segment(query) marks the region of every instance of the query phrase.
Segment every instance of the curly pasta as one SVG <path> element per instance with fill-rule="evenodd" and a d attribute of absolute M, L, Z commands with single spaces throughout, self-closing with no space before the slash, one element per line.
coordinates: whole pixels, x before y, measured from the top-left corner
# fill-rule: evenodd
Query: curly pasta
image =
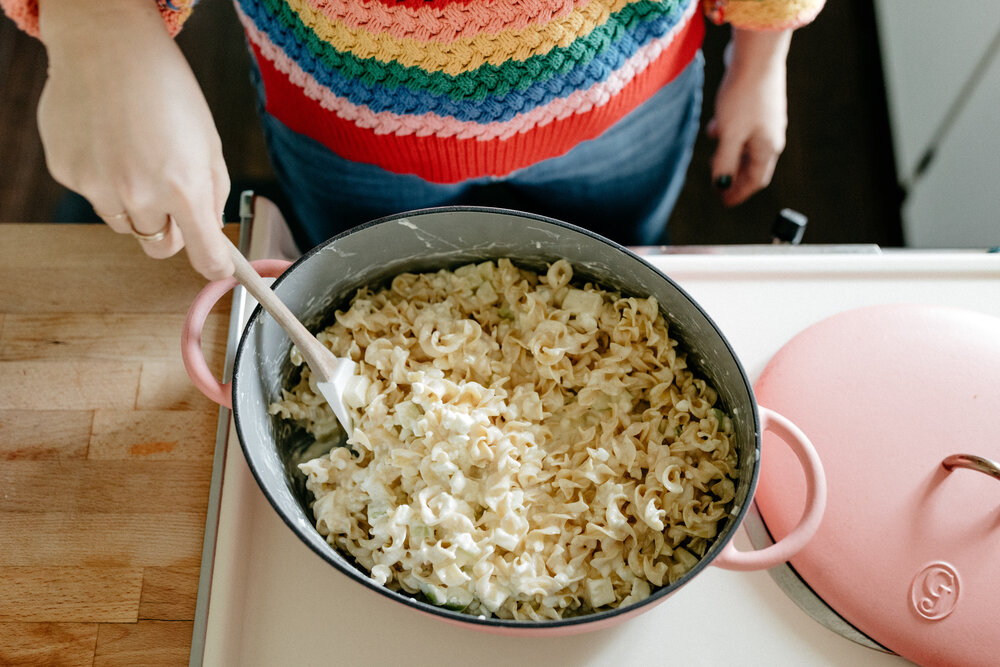
<path fill-rule="evenodd" d="M 560 259 L 541 276 L 502 259 L 433 273 L 398 275 L 385 290 L 361 289 L 319 338 L 337 354 L 357 360 L 363 378 L 346 399 L 356 426 L 349 444 L 303 464 L 318 531 L 367 570 L 374 581 L 470 613 L 513 619 L 554 619 L 637 602 L 686 573 L 705 552 L 734 497 L 737 462 L 731 419 L 715 406 L 716 392 L 688 369 L 655 299 L 622 296 L 591 284 L 574 286 L 572 265 Z M 315 388 L 306 366 L 301 381 L 270 408 L 272 413 L 298 421 L 320 440 L 338 433 L 336 419 Z M 297 350 L 292 349 L 292 362 L 303 365 Z"/>

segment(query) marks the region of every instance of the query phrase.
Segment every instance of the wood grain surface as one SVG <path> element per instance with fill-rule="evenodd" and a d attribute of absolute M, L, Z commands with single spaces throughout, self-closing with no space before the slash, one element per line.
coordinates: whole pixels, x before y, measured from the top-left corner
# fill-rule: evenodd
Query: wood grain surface
<path fill-rule="evenodd" d="M 187 307 L 205 283 L 182 255 L 161 262 L 147 258 L 132 238 L 115 234 L 102 225 L 0 224 L 0 436 L 0 655 L 1 665 L 182 665 L 188 663 L 219 408 L 192 388 L 180 360 L 180 333 Z M 211 369 L 220 376 L 224 362 L 229 302 L 220 303 L 206 323 L 202 344 Z M 239 226 L 230 225 L 226 233 L 235 241 Z"/>

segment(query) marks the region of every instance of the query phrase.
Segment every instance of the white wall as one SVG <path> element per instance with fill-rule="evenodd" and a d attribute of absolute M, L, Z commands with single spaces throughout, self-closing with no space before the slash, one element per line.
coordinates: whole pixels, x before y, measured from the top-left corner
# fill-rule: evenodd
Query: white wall
<path fill-rule="evenodd" d="M 1000 26 L 1000 2 L 993 0 L 876 0 L 875 4 L 898 174 L 904 185 L 912 177 L 920 159 L 976 65 L 990 46 Z M 991 247 L 1000 245 L 1000 55 L 993 60 L 940 145 L 929 169 L 913 184 L 902 211 L 906 246 L 929 248 Z"/>

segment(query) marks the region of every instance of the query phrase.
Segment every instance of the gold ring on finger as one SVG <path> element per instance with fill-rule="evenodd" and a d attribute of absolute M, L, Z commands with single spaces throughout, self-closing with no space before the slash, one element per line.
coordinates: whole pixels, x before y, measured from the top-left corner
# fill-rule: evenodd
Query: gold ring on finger
<path fill-rule="evenodd" d="M 155 242 L 163 240 L 167 236 L 171 221 L 169 215 L 167 217 L 164 226 L 158 231 L 148 234 L 140 232 L 136 229 L 131 219 L 126 215 L 130 225 L 132 235 L 141 242 Z"/>

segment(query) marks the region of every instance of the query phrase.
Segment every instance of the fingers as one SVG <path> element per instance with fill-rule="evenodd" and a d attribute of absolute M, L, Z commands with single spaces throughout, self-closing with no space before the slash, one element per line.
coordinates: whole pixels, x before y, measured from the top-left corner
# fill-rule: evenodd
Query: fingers
<path fill-rule="evenodd" d="M 751 146 L 744 156 L 740 171 L 735 178 L 732 186 L 723 196 L 724 203 L 729 206 L 734 206 L 743 202 L 757 192 L 768 186 L 773 176 L 779 153 L 768 150 L 754 150 Z"/>
<path fill-rule="evenodd" d="M 213 188 L 215 199 L 215 210 L 221 213 L 224 209 L 231 189 L 231 184 L 227 169 L 224 162 L 219 162 L 212 168 L 212 176 Z"/>
<path fill-rule="evenodd" d="M 720 133 L 717 126 L 712 129 L 718 142 L 711 166 L 713 183 L 722 194 L 723 200 L 728 206 L 727 195 L 735 178 L 740 173 L 740 169 L 743 159 L 744 141 L 742 137 L 735 136 L 730 133 Z"/>
<path fill-rule="evenodd" d="M 131 213 L 123 208 L 118 213 L 110 214 L 95 205 L 94 209 L 98 216 L 116 233 L 133 235 L 140 244 L 145 253 L 154 258 L 165 258 L 174 255 L 183 245 L 183 239 L 177 227 L 169 215 L 164 215 L 137 213 Z"/>
<path fill-rule="evenodd" d="M 716 140 L 719 138 L 719 124 L 717 119 L 714 117 L 709 120 L 706 126 L 706 133 L 709 138 Z"/>
<path fill-rule="evenodd" d="M 224 162 L 219 161 L 212 167 L 212 191 L 205 199 L 212 199 L 210 204 L 203 203 L 199 209 L 190 211 L 193 221 L 199 214 L 205 222 L 201 224 L 192 223 L 190 231 L 184 226 L 187 251 L 191 264 L 208 279 L 215 280 L 231 276 L 235 270 L 230 253 L 229 244 L 221 231 L 224 222 L 222 215 L 229 194 L 231 183 Z M 210 210 L 213 217 L 208 219 Z"/>
<path fill-rule="evenodd" d="M 720 138 L 712 166 L 713 182 L 726 206 L 735 206 L 745 201 L 754 194 L 769 185 L 774 173 L 778 158 L 782 149 L 777 143 L 755 134 L 746 141 L 727 141 L 725 137 Z"/>
<path fill-rule="evenodd" d="M 203 275 L 211 281 L 231 276 L 235 269 L 231 258 L 229 244 L 221 230 L 224 223 L 222 215 L 230 189 L 230 180 L 224 162 L 218 160 L 212 169 L 212 183 L 211 192 L 205 195 L 199 207 L 187 212 L 192 221 L 190 227 L 181 225 L 185 232 L 186 247 L 191 264 Z M 195 220 L 202 221 L 195 224 Z"/>
<path fill-rule="evenodd" d="M 220 195 L 219 170 L 212 170 L 212 184 L 196 198 L 184 199 L 173 213 L 174 218 L 182 233 L 184 242 L 190 262 L 197 271 L 210 280 L 215 280 L 227 277 L 233 274 L 234 268 L 229 252 L 228 244 L 222 232 L 222 212 L 228 192 L 228 176 L 224 177 L 225 192 Z"/>
<path fill-rule="evenodd" d="M 161 259 L 173 256 L 183 247 L 184 241 L 179 229 L 169 214 L 150 212 L 146 213 L 132 214 L 132 233 L 146 254 L 154 258 Z"/>
<path fill-rule="evenodd" d="M 212 184 L 195 195 L 190 187 L 184 197 L 175 192 L 173 196 L 153 195 L 140 196 L 131 191 L 124 197 L 125 203 L 108 193 L 101 193 L 89 198 L 98 214 L 115 232 L 134 236 L 145 253 L 151 257 L 160 259 L 172 256 L 185 246 L 191 264 L 197 271 L 210 280 L 220 279 L 232 275 L 234 270 L 226 241 L 221 231 L 222 223 L 221 213 L 228 195 L 229 180 L 224 168 L 212 171 Z"/>
<path fill-rule="evenodd" d="M 89 201 L 96 215 L 115 232 L 121 234 L 131 233 L 130 219 L 125 207 L 115 193 L 109 189 L 101 190 L 96 188 L 78 187 L 69 184 L 69 179 L 56 179 L 61 183 L 72 190 L 76 190 Z"/>
<path fill-rule="evenodd" d="M 208 224 L 202 223 L 197 217 L 186 217 L 191 214 L 178 214 L 177 221 L 184 234 L 185 245 L 190 263 L 197 271 L 210 280 L 216 280 L 233 275 L 234 268 L 221 227 L 221 215 L 212 213 L 213 222 Z"/>
<path fill-rule="evenodd" d="M 131 230 L 128 213 L 123 209 L 114 213 L 104 212 L 94 204 L 93 206 L 96 214 L 115 232 L 121 234 L 126 234 L 131 233 Z"/>

